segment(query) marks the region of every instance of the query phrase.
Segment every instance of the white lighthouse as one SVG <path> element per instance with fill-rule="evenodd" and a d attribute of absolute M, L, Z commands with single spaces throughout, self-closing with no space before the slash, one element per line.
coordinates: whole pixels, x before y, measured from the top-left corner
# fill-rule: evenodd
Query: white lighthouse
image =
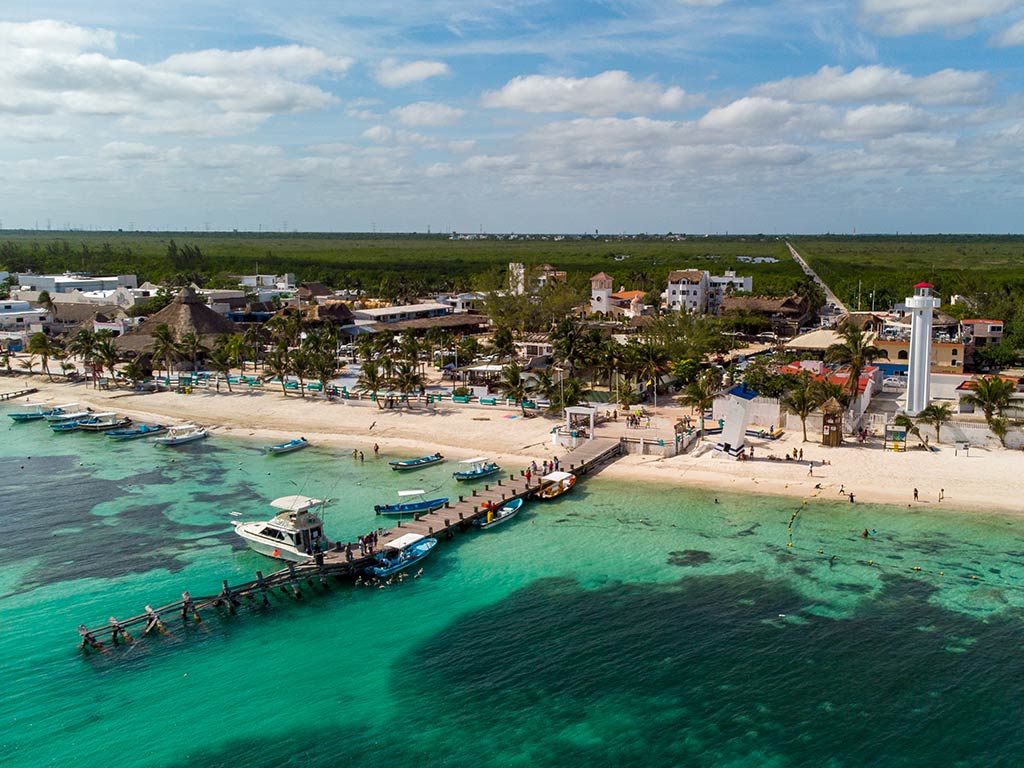
<path fill-rule="evenodd" d="M 908 365 L 909 370 L 906 406 L 906 413 L 914 417 L 930 404 L 930 376 L 933 312 L 940 304 L 939 299 L 931 295 L 932 284 L 921 282 L 914 286 L 914 296 L 907 298 L 905 304 L 912 313 L 911 322 L 911 335 Z"/>

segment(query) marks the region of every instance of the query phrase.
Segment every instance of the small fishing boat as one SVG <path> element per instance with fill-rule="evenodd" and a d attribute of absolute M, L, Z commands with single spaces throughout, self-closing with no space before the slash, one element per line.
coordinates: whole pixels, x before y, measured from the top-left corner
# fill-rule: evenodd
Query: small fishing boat
<path fill-rule="evenodd" d="M 541 478 L 541 486 L 534 494 L 536 498 L 543 499 L 553 499 L 566 493 L 573 488 L 576 483 L 577 479 L 575 475 L 571 473 L 561 471 L 558 471 L 547 474 Z"/>
<path fill-rule="evenodd" d="M 475 480 L 493 475 L 501 471 L 501 467 L 486 457 L 479 457 L 462 461 L 459 464 L 467 465 L 468 469 L 454 472 L 453 477 L 459 481 L 470 481 Z"/>
<path fill-rule="evenodd" d="M 374 509 L 377 515 L 394 516 L 413 514 L 419 512 L 430 512 L 443 506 L 448 501 L 448 497 L 442 498 L 386 505 L 375 505 Z M 423 497 L 426 492 L 421 489 L 399 491 L 398 496 L 404 498 L 418 496 Z"/>
<path fill-rule="evenodd" d="M 378 565 L 366 567 L 365 573 L 379 578 L 387 576 L 409 567 L 420 561 L 428 555 L 437 544 L 437 538 L 429 538 L 419 534 L 409 533 L 385 544 L 383 550 L 375 556 Z"/>
<path fill-rule="evenodd" d="M 78 430 L 82 421 L 88 416 L 82 418 L 59 421 L 60 422 L 53 422 L 48 425 L 53 432 L 58 433 L 67 433 Z"/>
<path fill-rule="evenodd" d="M 208 437 L 208 430 L 204 427 L 192 424 L 176 426 L 170 427 L 165 435 L 154 438 L 154 444 L 161 445 L 172 447 L 196 441 Z"/>
<path fill-rule="evenodd" d="M 309 446 L 310 442 L 305 437 L 300 438 L 278 444 L 267 446 L 263 450 L 268 454 L 275 455 L 288 453 L 302 449 Z"/>
<path fill-rule="evenodd" d="M 115 413 L 105 413 L 97 414 L 90 418 L 79 421 L 78 425 L 81 430 L 89 432 L 103 432 L 122 428 L 132 424 L 131 418 L 126 416 L 119 416 Z"/>
<path fill-rule="evenodd" d="M 168 427 L 160 424 L 155 425 L 137 424 L 130 429 L 115 429 L 106 433 L 106 437 L 117 440 L 131 440 L 154 436 L 168 432 Z"/>
<path fill-rule="evenodd" d="M 268 557 L 295 562 L 309 561 L 315 552 L 328 550 L 329 543 L 323 532 L 323 524 L 320 518 L 311 510 L 315 507 L 323 508 L 330 500 L 294 495 L 278 498 L 271 502 L 270 506 L 281 511 L 268 521 L 244 522 L 234 523 L 235 533 L 244 539 L 249 548 Z"/>
<path fill-rule="evenodd" d="M 390 461 L 388 463 L 392 470 L 399 471 L 413 470 L 445 462 L 444 456 L 439 451 L 433 454 L 413 459 Z"/>
<path fill-rule="evenodd" d="M 68 421 L 75 421 L 91 417 L 92 413 L 91 408 L 77 409 L 59 409 L 49 415 L 45 416 L 46 420 L 51 423 L 56 423 Z"/>
<path fill-rule="evenodd" d="M 524 500 L 520 498 L 511 501 L 496 510 L 492 509 L 488 510 L 486 517 L 474 519 L 474 525 L 482 530 L 491 528 L 499 525 L 511 519 L 520 511 L 524 504 Z"/>
<path fill-rule="evenodd" d="M 78 403 L 73 403 L 55 406 L 40 403 L 33 406 L 29 406 L 26 410 L 8 414 L 11 419 L 18 423 L 33 421 L 42 420 L 49 416 L 62 414 L 69 409 L 78 409 Z"/>

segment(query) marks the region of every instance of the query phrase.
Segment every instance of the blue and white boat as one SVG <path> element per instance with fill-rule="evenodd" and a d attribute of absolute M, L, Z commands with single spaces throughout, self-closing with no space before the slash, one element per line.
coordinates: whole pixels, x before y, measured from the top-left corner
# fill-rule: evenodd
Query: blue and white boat
<path fill-rule="evenodd" d="M 524 504 L 522 497 L 511 501 L 496 510 L 488 510 L 485 517 L 478 518 L 474 521 L 474 525 L 482 530 L 492 528 L 510 520 L 520 511 Z"/>
<path fill-rule="evenodd" d="M 49 426 L 52 431 L 56 433 L 66 433 L 76 431 L 80 428 L 80 424 L 89 416 L 87 416 L 50 423 Z"/>
<path fill-rule="evenodd" d="M 409 533 L 385 544 L 383 550 L 375 556 L 377 565 L 365 567 L 365 573 L 379 578 L 388 576 L 416 564 L 428 555 L 437 544 L 437 538 L 429 538 L 419 534 Z"/>
<path fill-rule="evenodd" d="M 501 471 L 501 467 L 486 457 L 478 457 L 471 459 L 465 460 L 459 463 L 467 466 L 467 469 L 454 472 L 453 477 L 459 481 L 472 481 L 493 475 Z"/>
<path fill-rule="evenodd" d="M 158 424 L 154 425 L 138 424 L 130 429 L 117 429 L 106 432 L 107 437 L 117 440 L 129 440 L 150 437 L 167 432 L 168 428 L 164 425 Z"/>
<path fill-rule="evenodd" d="M 47 404 L 41 403 L 33 406 L 29 406 L 26 410 L 8 414 L 12 420 L 19 423 L 42 420 L 52 415 L 58 415 L 71 410 L 78 409 L 79 403 L 71 403 L 62 405 L 54 406 Z"/>
<path fill-rule="evenodd" d="M 69 408 L 67 409 L 56 409 L 51 413 L 45 416 L 46 420 L 51 423 L 57 423 L 71 421 L 75 421 L 92 417 L 92 412 L 91 408 Z"/>
<path fill-rule="evenodd" d="M 439 451 L 434 454 L 413 459 L 392 461 L 388 462 L 392 469 L 396 471 L 405 471 L 418 469 L 445 462 L 444 456 Z"/>
<path fill-rule="evenodd" d="M 204 439 L 208 437 L 208 430 L 204 427 L 192 424 L 176 426 L 170 427 L 165 435 L 154 438 L 153 443 L 157 445 L 172 447 Z"/>
<path fill-rule="evenodd" d="M 271 455 L 275 455 L 288 453 L 299 450 L 309 446 L 310 442 L 304 437 L 285 442 L 264 447 L 265 452 Z"/>
<path fill-rule="evenodd" d="M 443 498 L 424 500 L 386 505 L 375 505 L 374 509 L 377 515 L 394 516 L 407 515 L 422 512 L 430 512 L 443 506 L 449 499 L 445 497 Z M 421 489 L 398 491 L 398 496 L 404 498 L 417 496 L 422 497 L 426 492 Z"/>
<path fill-rule="evenodd" d="M 124 428 L 132 423 L 132 418 L 125 416 L 119 416 L 115 413 L 111 413 L 97 414 L 90 418 L 78 421 L 78 426 L 80 430 L 91 432 L 105 432 Z"/>

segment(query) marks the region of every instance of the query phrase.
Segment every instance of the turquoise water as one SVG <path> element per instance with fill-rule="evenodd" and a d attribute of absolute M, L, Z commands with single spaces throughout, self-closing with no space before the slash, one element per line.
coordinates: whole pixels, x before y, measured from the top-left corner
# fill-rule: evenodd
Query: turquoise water
<path fill-rule="evenodd" d="M 231 510 L 260 520 L 269 499 L 294 492 L 338 498 L 325 517 L 334 538 L 352 538 L 380 524 L 371 507 L 410 486 L 456 494 L 449 467 L 433 467 L 410 477 L 388 471 L 385 457 L 360 464 L 344 453 L 313 449 L 281 457 L 265 457 L 258 445 L 219 437 L 175 451 L 88 435 L 52 435 L 40 424 L 7 428 L 0 446 L 4 536 L 0 541 L 0 650 L 5 707 L 0 708 L 0 749 L 6 766 L 323 766 L 380 761 L 392 766 L 1015 766 L 1024 764 L 1024 530 L 1011 518 L 811 500 L 805 508 L 799 501 L 617 483 L 598 476 L 557 502 L 530 505 L 506 527 L 441 543 L 420 577 L 380 589 L 336 584 L 328 595 L 316 588 L 303 602 L 277 597 L 269 609 L 243 609 L 238 617 L 219 618 L 211 609 L 202 625 L 168 621 L 170 633 L 109 654 L 81 655 L 75 628 L 176 600 L 183 588 L 198 594 L 217 592 L 222 578 L 237 583 L 274 564 L 241 547 L 230 532 Z"/>

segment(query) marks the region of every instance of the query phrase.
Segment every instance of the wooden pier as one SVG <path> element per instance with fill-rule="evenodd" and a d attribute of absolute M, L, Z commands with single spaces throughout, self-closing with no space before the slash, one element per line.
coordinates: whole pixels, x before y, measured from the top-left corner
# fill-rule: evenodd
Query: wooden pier
<path fill-rule="evenodd" d="M 0 394 L 0 401 L 6 401 L 36 393 L 38 389 L 33 387 Z"/>
<path fill-rule="evenodd" d="M 82 649 L 105 650 L 103 639 L 118 644 L 135 642 L 131 630 L 141 629 L 140 639 L 154 631 L 165 632 L 165 617 L 179 616 L 183 622 L 202 622 L 200 611 L 212 608 L 233 614 L 243 605 L 267 605 L 271 594 L 279 593 L 301 600 L 306 589 L 318 586 L 329 588 L 330 579 L 360 577 L 375 561 L 375 554 L 361 554 L 355 544 L 335 542 L 330 550 L 316 555 L 312 560 L 302 563 L 286 563 L 284 568 L 265 576 L 261 571 L 257 571 L 254 580 L 235 586 L 222 581 L 220 593 L 196 597 L 183 591 L 181 599 L 155 609 L 146 604 L 142 613 L 122 620 L 111 616 L 105 625 L 90 629 L 83 624 L 78 627 Z M 511 500 L 530 497 L 543 485 L 539 478 L 533 475 L 528 482 L 524 473 L 504 475 L 481 488 L 469 489 L 456 500 L 429 514 L 417 514 L 407 520 L 398 520 L 395 527 L 378 543 L 378 550 L 386 546 L 389 537 L 415 533 L 451 540 L 457 531 L 470 531 L 474 520 L 487 514 L 491 506 L 498 507 Z M 597 438 L 581 443 L 560 462 L 559 469 L 575 473 L 581 480 L 622 455 L 622 444 L 618 439 Z"/>

